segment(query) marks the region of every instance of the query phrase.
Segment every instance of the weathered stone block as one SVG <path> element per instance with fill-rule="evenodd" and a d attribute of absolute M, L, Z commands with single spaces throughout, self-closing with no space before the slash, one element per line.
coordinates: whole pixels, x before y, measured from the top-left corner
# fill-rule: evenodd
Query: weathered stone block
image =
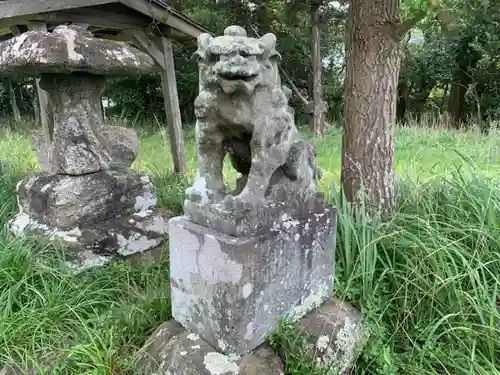
<path fill-rule="evenodd" d="M 77 176 L 38 173 L 28 177 L 19 184 L 17 190 L 20 210 L 43 224 L 51 225 L 63 229 L 71 228 L 77 225 L 84 226 L 97 223 L 101 221 L 121 215 L 126 215 L 154 208 L 156 203 L 156 199 L 153 186 L 147 174 L 129 169 L 121 170 L 108 170 L 95 173 Z"/>
<path fill-rule="evenodd" d="M 281 349 L 286 353 L 295 350 L 300 350 L 314 360 L 318 368 L 328 370 L 327 374 L 336 375 L 349 375 L 358 355 L 358 350 L 362 348 L 368 338 L 368 331 L 363 324 L 360 312 L 350 305 L 337 299 L 332 298 L 321 306 L 309 313 L 298 322 L 298 326 L 304 336 L 304 340 L 296 347 L 298 343 L 294 342 L 294 348 L 285 346 Z"/>
<path fill-rule="evenodd" d="M 322 213 L 313 213 L 309 216 L 296 219 L 284 213 L 271 230 L 264 234 L 248 237 L 233 237 L 193 223 L 181 216 L 170 220 L 169 224 L 172 295 L 172 316 L 185 327 L 201 336 L 209 343 L 226 354 L 245 354 L 264 342 L 266 334 L 274 330 L 280 318 L 286 316 L 298 319 L 322 303 L 331 296 L 333 287 L 336 215 L 335 208 L 325 208 Z"/>
<path fill-rule="evenodd" d="M 139 141 L 135 130 L 112 126 L 105 126 L 101 105 L 101 93 L 104 88 L 105 77 L 82 73 L 73 74 L 44 74 L 40 81 L 40 86 L 48 93 L 53 111 L 54 128 L 51 137 L 51 142 L 47 143 L 46 134 L 40 139 L 35 139 L 34 145 L 39 149 L 42 170 L 54 173 L 73 175 L 81 175 L 109 169 L 129 168 L 139 152 Z M 47 170 L 44 165 L 49 165 Z"/>
<path fill-rule="evenodd" d="M 187 331 L 175 321 L 168 321 L 158 328 L 147 341 L 139 354 L 139 359 L 133 372 L 138 375 L 239 375 L 284 375 L 283 363 L 279 356 L 270 348 L 266 344 L 260 347 L 252 353 L 240 358 L 236 356 L 227 356 L 217 351 L 197 335 Z"/>
<path fill-rule="evenodd" d="M 113 126 L 105 125 L 97 128 L 97 133 L 109 151 L 113 160 L 113 165 L 119 168 L 130 168 L 139 153 L 140 145 L 139 138 L 135 130 L 119 126 Z M 52 146 L 47 146 L 42 129 L 36 129 L 32 135 L 32 146 L 38 157 L 40 164 L 40 171 L 50 173 L 52 168 L 49 156 L 52 152 Z"/>
<path fill-rule="evenodd" d="M 51 32 L 28 31 L 0 43 L 0 67 L 6 73 L 31 75 L 35 76 L 41 73 L 70 73 L 76 71 L 83 71 L 98 75 L 136 75 L 141 72 L 148 73 L 156 73 L 160 69 L 151 56 L 131 46 L 125 42 L 94 38 L 92 33 L 78 25 L 60 25 Z"/>
<path fill-rule="evenodd" d="M 104 264 L 117 257 L 139 253 L 159 246 L 164 240 L 167 234 L 167 222 L 172 216 L 170 212 L 161 212 L 156 209 L 156 195 L 152 184 L 147 174 L 126 169 L 124 170 L 110 170 L 79 176 L 36 174 L 25 179 L 18 184 L 18 194 L 19 212 L 8 224 L 13 233 L 20 236 L 34 235 L 43 240 L 57 243 L 65 249 L 66 260 L 71 267 L 78 271 L 98 265 Z"/>
<path fill-rule="evenodd" d="M 202 226 L 208 227 L 222 233 L 237 237 L 255 235 L 268 232 L 273 229 L 280 220 L 284 214 L 296 218 L 304 218 L 307 220 L 310 215 L 324 215 L 325 203 L 322 195 L 318 194 L 306 200 L 302 197 L 298 196 L 283 200 L 269 201 L 261 205 L 256 205 L 248 209 L 235 210 L 227 208 L 224 203 L 206 204 L 186 200 L 184 204 L 184 214 L 191 221 Z"/>

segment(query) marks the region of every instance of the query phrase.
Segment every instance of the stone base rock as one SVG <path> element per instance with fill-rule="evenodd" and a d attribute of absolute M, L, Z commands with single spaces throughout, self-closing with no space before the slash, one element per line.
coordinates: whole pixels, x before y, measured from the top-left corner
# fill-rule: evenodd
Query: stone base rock
<path fill-rule="evenodd" d="M 284 344 L 277 355 L 266 343 L 244 356 L 226 355 L 219 352 L 197 335 L 186 330 L 174 320 L 167 321 L 155 331 L 140 351 L 134 374 L 169 375 L 284 375 L 283 358 L 287 358 L 291 354 L 313 360 L 318 370 L 325 370 L 325 375 L 349 375 L 358 356 L 358 350 L 362 348 L 368 338 L 368 332 L 362 321 L 360 313 L 350 305 L 333 298 L 306 315 L 296 323 L 301 332 L 303 340 L 283 340 Z"/>
<path fill-rule="evenodd" d="M 299 221 L 309 220 L 326 215 L 333 215 L 325 206 L 324 200 L 322 195 L 318 194 L 317 196 L 311 198 L 306 201 L 302 198 L 292 199 L 292 197 L 286 201 L 268 201 L 264 206 L 257 205 L 249 209 L 237 210 L 227 208 L 224 202 L 212 204 L 205 204 L 201 202 L 195 202 L 187 200 L 184 203 L 184 212 L 186 217 L 191 221 L 202 226 L 208 227 L 225 234 L 238 237 L 264 233 L 274 229 L 282 222 L 301 220 Z"/>
<path fill-rule="evenodd" d="M 281 350 L 283 355 L 293 350 L 297 350 L 308 355 L 316 364 L 318 369 L 330 370 L 326 374 L 339 375 L 349 375 L 358 355 L 358 351 L 366 342 L 368 338 L 368 331 L 362 322 L 360 312 L 348 304 L 337 299 L 333 298 L 328 301 L 302 318 L 297 324 L 304 338 L 302 342 L 285 342 L 285 346 Z M 294 348 L 286 347 L 286 343 L 294 345 Z"/>
<path fill-rule="evenodd" d="M 21 212 L 42 223 L 64 229 L 95 224 L 107 219 L 154 209 L 156 202 L 156 198 L 154 188 L 147 174 L 130 169 L 110 170 L 76 176 L 38 173 L 28 177 L 17 185 L 18 202 Z"/>
<path fill-rule="evenodd" d="M 251 353 L 241 357 L 227 356 L 217 351 L 197 335 L 187 331 L 179 324 L 172 320 L 159 327 L 148 340 L 140 352 L 138 362 L 133 373 L 139 375 L 232 375 L 284 375 L 283 363 L 279 356 L 267 345 L 263 345 Z"/>
<path fill-rule="evenodd" d="M 247 237 L 233 237 L 193 223 L 184 217 L 172 218 L 169 223 L 169 235 L 172 294 L 172 313 L 174 318 L 189 330 L 198 334 L 211 345 L 226 354 L 245 354 L 262 344 L 266 334 L 276 329 L 279 319 L 286 316 L 298 319 L 331 297 L 333 287 L 336 219 L 335 208 L 326 208 L 322 212 L 299 220 L 283 214 L 280 220 L 274 223 L 272 230 L 263 235 Z"/>
<path fill-rule="evenodd" d="M 18 184 L 18 197 L 19 213 L 7 224 L 13 233 L 20 236 L 31 235 L 56 243 L 64 248 L 67 263 L 78 272 L 91 267 L 104 264 L 117 257 L 129 255 L 158 247 L 164 240 L 167 234 L 167 223 L 172 216 L 170 212 L 159 212 L 156 208 L 156 197 L 154 188 L 147 174 L 129 169 L 104 171 L 79 176 L 36 174 L 25 179 Z"/>

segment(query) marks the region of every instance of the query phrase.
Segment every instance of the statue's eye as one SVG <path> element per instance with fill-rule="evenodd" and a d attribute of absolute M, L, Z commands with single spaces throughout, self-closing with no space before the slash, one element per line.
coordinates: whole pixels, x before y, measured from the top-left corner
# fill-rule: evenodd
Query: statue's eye
<path fill-rule="evenodd" d="M 240 56 L 245 57 L 243 58 L 248 58 L 250 56 L 248 52 L 244 51 L 240 51 Z"/>

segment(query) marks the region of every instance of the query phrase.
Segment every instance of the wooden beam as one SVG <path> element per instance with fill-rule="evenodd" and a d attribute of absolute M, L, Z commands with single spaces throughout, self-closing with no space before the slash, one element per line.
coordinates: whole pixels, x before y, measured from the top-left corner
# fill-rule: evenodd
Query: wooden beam
<path fill-rule="evenodd" d="M 12 79 L 8 77 L 5 81 L 9 95 L 14 122 L 19 123 L 22 121 L 14 89 Z"/>
<path fill-rule="evenodd" d="M 201 33 L 206 32 L 200 28 L 175 15 L 164 9 L 162 9 L 148 1 L 138 0 L 120 0 L 120 2 L 132 9 L 136 10 L 138 12 L 148 16 L 157 21 L 163 23 L 188 35 L 196 39 Z"/>
<path fill-rule="evenodd" d="M 0 36 L 10 35 L 11 34 L 11 30 L 8 28 L 0 28 Z"/>
<path fill-rule="evenodd" d="M 53 131 L 53 121 L 52 114 L 50 110 L 50 99 L 47 94 L 40 86 L 40 78 L 35 78 L 35 84 L 38 100 L 40 115 L 40 120 L 46 144 L 48 146 L 51 143 Z M 33 22 L 28 25 L 28 30 L 39 32 L 47 31 L 47 25 L 43 23 L 37 22 Z M 47 146 L 47 151 L 49 149 Z"/>
<path fill-rule="evenodd" d="M 6 1 L 0 1 L 0 14 L 3 19 L 15 17 L 24 16 L 47 12 L 58 11 L 76 8 L 107 4 L 116 2 L 116 0 L 86 0 L 82 5 L 82 0 L 47 1 L 33 0 L 8 0 Z"/>
<path fill-rule="evenodd" d="M 21 32 L 18 26 L 16 25 L 12 25 L 14 26 L 10 26 L 9 28 L 11 32 L 14 36 L 22 34 L 21 33 Z"/>
<path fill-rule="evenodd" d="M 55 18 L 65 19 L 65 21 L 76 22 L 86 22 L 93 26 L 97 26 L 114 29 L 121 30 L 125 29 L 144 30 L 149 27 L 150 22 L 147 18 L 140 15 L 130 15 L 119 12 L 120 11 L 114 12 L 104 10 L 88 8 L 81 8 L 68 11 L 55 13 Z"/>
<path fill-rule="evenodd" d="M 103 33 L 97 32 L 93 32 L 94 35 L 99 38 L 105 39 L 130 43 L 132 39 L 131 40 L 132 36 L 124 32 L 119 32 L 118 34 L 114 35 Z"/>
<path fill-rule="evenodd" d="M 146 17 L 138 16 L 133 16 L 105 11 L 101 11 L 94 9 L 73 9 L 75 10 L 52 12 L 45 13 L 0 20 L 0 28 L 6 27 L 10 27 L 14 24 L 23 24 L 32 21 L 61 24 L 72 23 L 83 23 L 98 27 L 119 30 L 127 29 L 142 30 L 147 30 L 151 24 Z"/>
<path fill-rule="evenodd" d="M 163 70 L 166 70 L 165 59 L 164 54 L 156 45 L 147 34 L 141 31 L 133 31 L 133 30 L 129 32 L 132 37 L 137 43 L 136 43 L 140 48 L 142 50 L 150 55 L 154 59 L 157 64 L 161 66 Z"/>
<path fill-rule="evenodd" d="M 78 26 L 84 29 L 89 29 L 87 28 L 91 25 L 89 23 L 73 22 L 70 24 L 73 25 Z"/>
<path fill-rule="evenodd" d="M 184 147 L 184 143 L 182 131 L 182 123 L 179 105 L 177 88 L 176 83 L 175 69 L 172 42 L 168 39 L 164 37 L 162 39 L 165 70 L 161 73 L 162 85 L 167 123 L 169 132 L 171 151 L 172 155 L 174 172 L 179 172 L 183 173 L 187 171 L 187 165 Z"/>
<path fill-rule="evenodd" d="M 0 29 L 10 29 L 10 27 L 15 26 L 19 24 L 26 24 L 28 20 L 28 16 L 18 16 L 20 17 L 5 18 L 1 18 L 0 21 Z"/>

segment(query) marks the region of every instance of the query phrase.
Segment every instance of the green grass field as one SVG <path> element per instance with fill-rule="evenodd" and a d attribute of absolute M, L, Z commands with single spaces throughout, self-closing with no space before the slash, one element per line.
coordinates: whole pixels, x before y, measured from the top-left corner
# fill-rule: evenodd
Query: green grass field
<path fill-rule="evenodd" d="M 435 374 L 500 375 L 500 188 L 497 181 L 500 170 L 500 134 L 484 136 L 473 133 L 455 133 L 423 128 L 402 128 L 397 131 L 397 214 L 388 222 L 371 222 L 360 212 L 353 214 L 345 204 L 339 212 L 335 295 L 349 301 L 361 309 L 371 330 L 371 340 L 362 352 L 356 368 L 356 374 L 407 375 Z M 58 364 L 52 374 L 87 374 L 98 375 L 131 374 L 134 354 L 154 328 L 170 317 L 168 259 L 152 265 L 131 265 L 120 262 L 73 277 L 59 266 L 60 255 L 52 248 L 41 248 L 31 241 L 15 239 L 3 228 L 0 234 L 0 363 L 14 361 L 26 368 L 43 359 Z M 164 130 L 142 134 L 141 154 L 133 167 L 150 171 L 154 177 L 161 204 L 180 212 L 183 193 L 192 176 L 195 160 L 193 137 L 189 131 L 185 139 L 191 173 L 184 177 L 172 177 L 168 142 Z M 18 180 L 38 166 L 27 135 L 4 131 L 0 135 L 0 223 L 2 227 L 16 210 L 14 190 Z M 338 184 L 340 171 L 340 134 L 333 130 L 322 139 L 316 141 L 320 163 L 325 175 L 321 188 L 332 203 L 340 202 L 334 186 Z M 298 353 L 290 353 L 286 365 L 288 375 L 325 375 Z M 226 164 L 226 180 L 232 184 L 235 176 Z M 286 333 L 275 342 L 289 339 Z"/>

